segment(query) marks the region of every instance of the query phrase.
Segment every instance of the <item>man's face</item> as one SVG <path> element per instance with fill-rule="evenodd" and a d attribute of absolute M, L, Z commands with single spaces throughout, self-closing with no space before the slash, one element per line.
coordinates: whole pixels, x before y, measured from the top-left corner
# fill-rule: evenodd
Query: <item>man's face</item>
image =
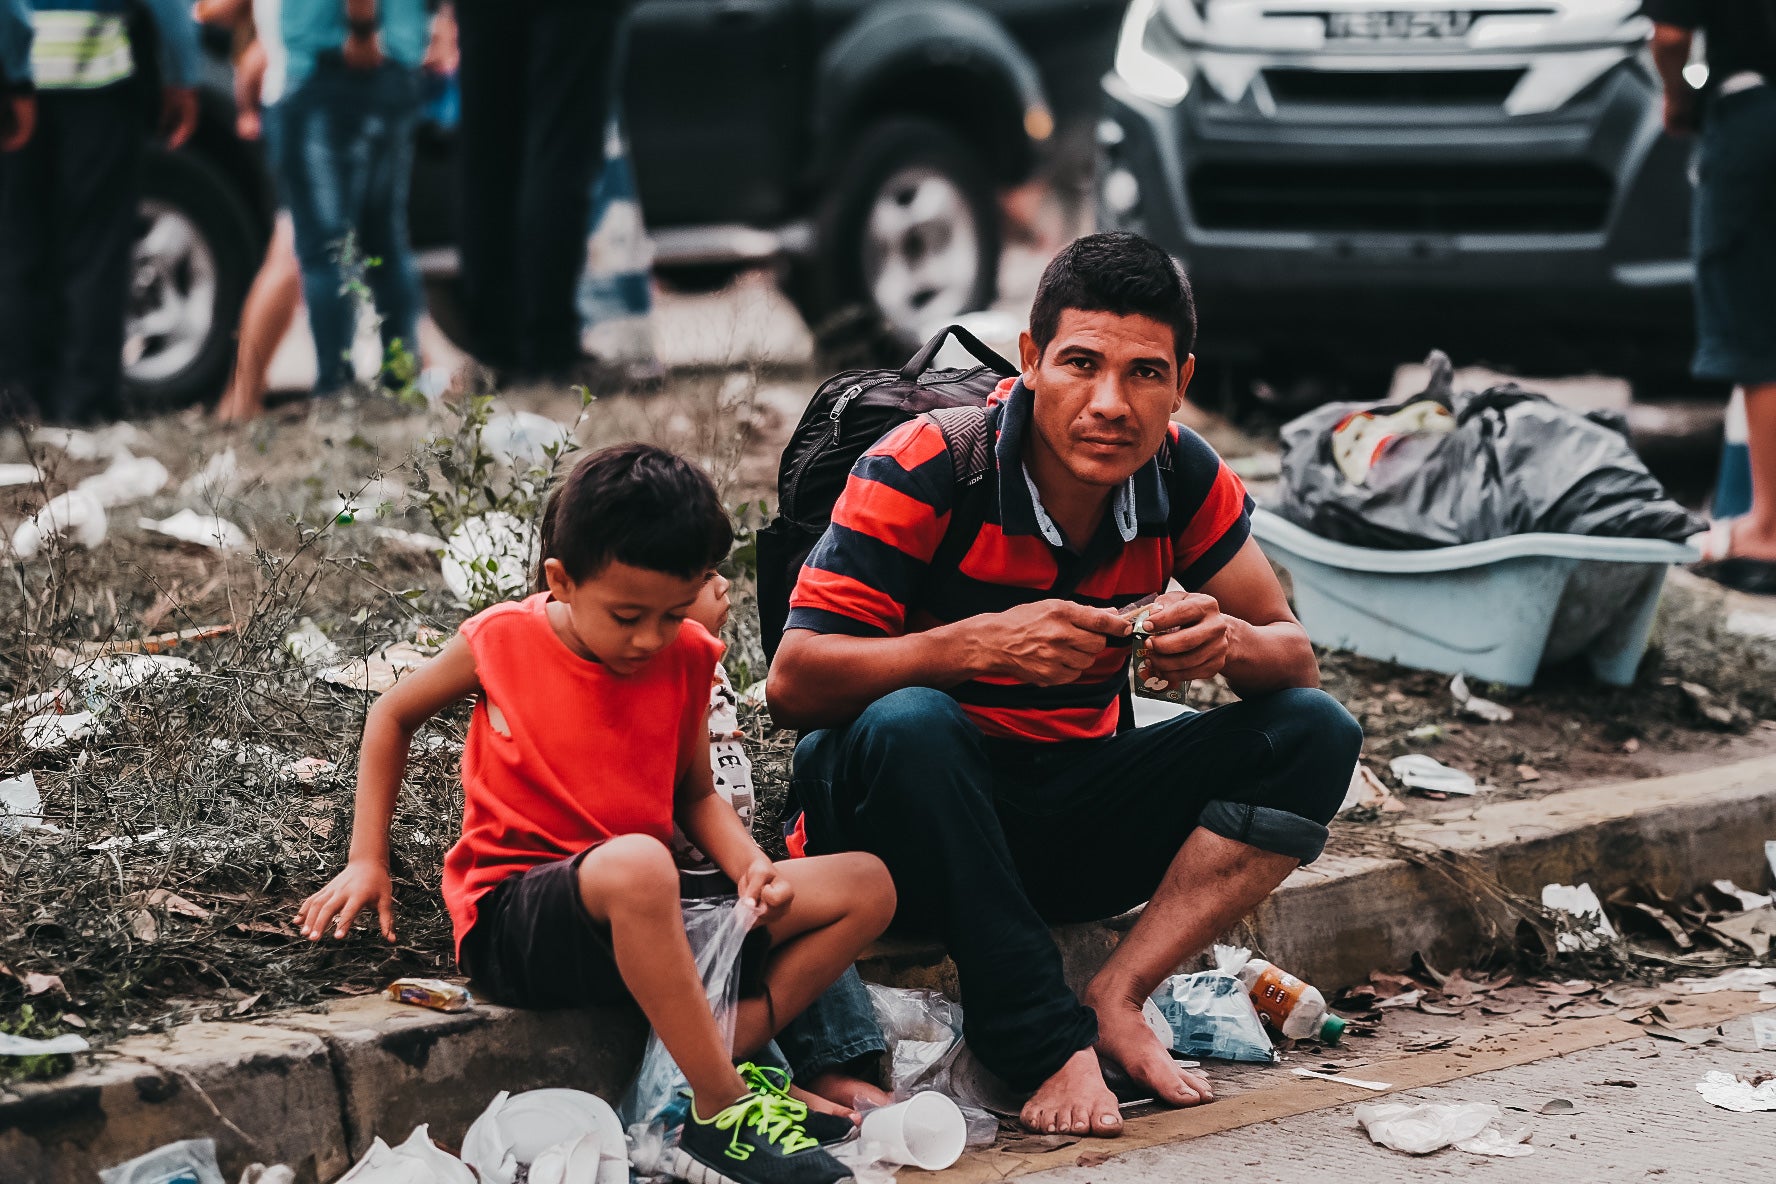
<path fill-rule="evenodd" d="M 1020 339 L 1023 381 L 1034 393 L 1032 446 L 1046 449 L 1082 485 L 1117 487 L 1159 451 L 1170 417 L 1180 408 L 1194 364 L 1193 354 L 1178 362 L 1172 327 L 1146 316 L 1070 309 L 1062 311 L 1055 336 L 1040 356 L 1028 331 Z"/>

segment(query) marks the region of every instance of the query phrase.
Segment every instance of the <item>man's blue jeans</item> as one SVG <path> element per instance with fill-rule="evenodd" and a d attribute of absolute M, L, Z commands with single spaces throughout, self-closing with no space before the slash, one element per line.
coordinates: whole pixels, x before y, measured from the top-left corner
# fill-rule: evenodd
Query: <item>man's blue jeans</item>
<path fill-rule="evenodd" d="M 859 848 L 880 856 L 893 874 L 899 898 L 895 928 L 940 937 L 958 966 L 967 1041 L 982 1063 L 1014 1087 L 1032 1090 L 1097 1037 L 1096 1015 L 1068 989 L 1049 925 L 1111 917 L 1148 899 L 1191 832 L 1197 828 L 1308 863 L 1319 855 L 1361 749 L 1361 729 L 1340 704 L 1319 690 L 1283 690 L 1099 740 L 1036 744 L 986 738 L 947 694 L 913 687 L 877 700 L 852 724 L 805 735 L 795 754 L 791 786 L 806 812 L 809 855 Z M 848 995 L 822 997 L 784 1033 L 785 1048 L 810 1030 L 831 1044 L 860 1043 L 875 1029 L 867 998 L 836 1015 Z"/>
<path fill-rule="evenodd" d="M 282 197 L 290 212 L 317 361 L 316 394 L 336 393 L 355 379 L 350 353 L 357 323 L 357 305 L 348 287 L 355 271 L 370 290 L 379 316 L 384 353 L 398 341 L 417 358 L 421 286 L 409 241 L 407 210 L 415 128 L 420 107 L 418 70 L 391 62 L 367 71 L 352 70 L 331 55 L 322 55 L 311 75 L 281 98 L 266 120 L 268 147 Z"/>

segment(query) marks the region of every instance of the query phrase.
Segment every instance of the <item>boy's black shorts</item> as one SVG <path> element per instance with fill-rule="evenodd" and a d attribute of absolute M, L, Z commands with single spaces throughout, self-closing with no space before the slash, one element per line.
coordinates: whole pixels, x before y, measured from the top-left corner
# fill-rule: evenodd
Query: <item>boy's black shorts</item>
<path fill-rule="evenodd" d="M 459 959 L 477 995 L 499 1004 L 530 1009 L 548 1009 L 617 1004 L 631 999 L 617 966 L 609 928 L 590 917 L 579 896 L 578 866 L 596 845 L 569 858 L 542 864 L 506 878 L 479 899 L 476 922 L 463 939 Z M 745 998 L 757 995 L 769 939 L 763 927 L 753 930 L 742 951 L 740 994 Z M 732 881 L 719 877 L 730 894 Z"/>

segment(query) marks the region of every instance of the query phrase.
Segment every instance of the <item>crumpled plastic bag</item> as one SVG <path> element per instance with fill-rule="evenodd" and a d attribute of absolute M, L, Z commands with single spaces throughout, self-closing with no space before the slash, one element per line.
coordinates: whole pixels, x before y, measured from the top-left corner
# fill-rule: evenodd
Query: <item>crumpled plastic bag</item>
<path fill-rule="evenodd" d="M 968 1125 L 968 1147 L 990 1146 L 998 1132 L 995 1114 L 1017 1114 L 1024 1099 L 976 1059 L 963 1038 L 963 1008 L 938 991 L 890 987 L 865 982 L 888 1051 L 889 1063 L 889 1091 L 901 1102 L 920 1092 L 933 1089 L 951 1098 L 961 1108 Z"/>
<path fill-rule="evenodd" d="M 1502 1116 L 1500 1107 L 1487 1103 L 1437 1104 L 1403 1102 L 1373 1102 L 1356 1105 L 1354 1116 L 1375 1144 L 1415 1155 L 1425 1155 L 1451 1145 L 1461 1146 L 1466 1141 L 1477 1141 L 1474 1150 L 1482 1154 L 1497 1154 L 1496 1140 L 1480 1140 L 1481 1133 Z"/>
<path fill-rule="evenodd" d="M 761 914 L 756 902 L 738 900 L 733 897 L 710 897 L 683 902 L 684 926 L 717 1024 L 731 1052 L 734 1041 L 741 951 L 747 936 Z M 680 1092 L 687 1088 L 686 1079 L 656 1034 L 650 1034 L 637 1076 L 617 1110 L 631 1140 L 631 1161 L 641 1174 L 670 1174 L 668 1156 L 684 1123 L 687 1102 Z"/>
<path fill-rule="evenodd" d="M 192 1184 L 225 1184 L 215 1156 L 215 1141 L 209 1137 L 169 1143 L 119 1165 L 100 1171 L 98 1175 L 102 1184 L 163 1184 L 167 1181 L 188 1181 Z"/>
<path fill-rule="evenodd" d="M 1171 976 L 1150 997 L 1172 1030 L 1172 1050 L 1186 1059 L 1210 1059 L 1270 1063 L 1278 1059 L 1269 1036 L 1237 971 L 1250 959 L 1250 950 L 1219 945 L 1214 947 L 1216 970 Z"/>
<path fill-rule="evenodd" d="M 416 1127 L 405 1142 L 393 1148 L 378 1136 L 362 1158 L 337 1184 L 476 1184 L 476 1176 L 464 1162 L 442 1150 L 430 1138 L 427 1124 Z"/>
<path fill-rule="evenodd" d="M 1704 528 L 1702 522 L 1667 495 L 1633 450 L 1620 417 L 1606 412 L 1581 413 L 1508 383 L 1478 393 L 1453 391 L 1453 363 L 1436 351 L 1428 359 L 1433 374 L 1425 391 L 1401 404 L 1334 403 L 1292 420 L 1282 431 L 1282 516 L 1322 537 L 1357 546 L 1387 549 L 1425 549 L 1535 532 L 1682 541 Z M 1360 484 L 1347 479 L 1334 453 L 1338 430 L 1355 414 L 1397 419 L 1397 413 L 1422 400 L 1434 401 L 1454 414 L 1454 429 L 1409 431 L 1388 435 L 1370 456 Z"/>

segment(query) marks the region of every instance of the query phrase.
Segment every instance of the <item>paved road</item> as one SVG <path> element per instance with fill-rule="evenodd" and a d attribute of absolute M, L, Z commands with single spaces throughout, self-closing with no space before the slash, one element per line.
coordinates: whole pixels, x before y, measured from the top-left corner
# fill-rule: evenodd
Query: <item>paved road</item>
<path fill-rule="evenodd" d="M 1451 1149 L 1420 1158 L 1372 1145 L 1347 1105 L 1207 1136 L 1189 1142 L 1132 1152 L 1091 1168 L 1070 1167 L 1020 1176 L 1020 1184 L 1174 1184 L 1181 1181 L 1250 1184 L 1360 1181 L 1364 1184 L 1453 1179 L 1499 1184 L 1607 1184 L 1647 1180 L 1748 1184 L 1776 1181 L 1776 1113 L 1736 1114 L 1705 1103 L 1694 1087 L 1710 1069 L 1741 1073 L 1776 1072 L 1776 1051 L 1735 1052 L 1719 1045 L 1692 1047 L 1648 1037 L 1397 1094 L 1390 1098 L 1446 1103 L 1488 1102 L 1509 1108 L 1498 1128 L 1508 1134 L 1528 1125 L 1534 1154 L 1513 1159 L 1483 1157 Z M 1556 1098 L 1569 1100 L 1577 1107 L 1572 1114 L 1539 1114 L 1543 1105 Z M 1633 1080 L 1636 1088 L 1604 1085 L 1607 1080 Z"/>

